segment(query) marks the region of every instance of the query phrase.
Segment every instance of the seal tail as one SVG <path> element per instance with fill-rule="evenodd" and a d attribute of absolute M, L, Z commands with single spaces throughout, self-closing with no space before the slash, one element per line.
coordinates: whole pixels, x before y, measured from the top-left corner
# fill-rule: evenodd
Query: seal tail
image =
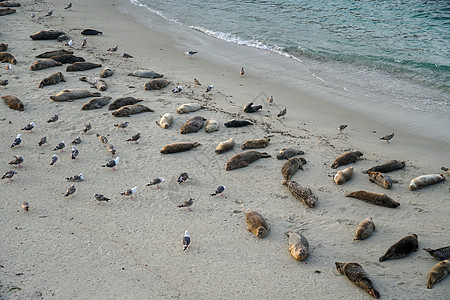
<path fill-rule="evenodd" d="M 368 289 L 367 292 L 376 299 L 379 299 L 381 297 L 380 293 L 376 290 L 372 288 L 373 289 Z"/>

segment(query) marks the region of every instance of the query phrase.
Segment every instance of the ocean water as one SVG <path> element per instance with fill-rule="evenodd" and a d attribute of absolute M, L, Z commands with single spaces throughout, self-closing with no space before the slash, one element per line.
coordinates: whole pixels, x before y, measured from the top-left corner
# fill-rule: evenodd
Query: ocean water
<path fill-rule="evenodd" d="M 378 101 L 393 102 L 409 108 L 420 110 L 450 113 L 450 0 L 328 0 L 242 0 L 238 1 L 208 0 L 130 0 L 133 4 L 148 10 L 149 14 L 157 14 L 166 19 L 202 32 L 207 35 L 230 42 L 274 52 L 296 62 L 300 69 L 305 69 L 315 78 L 326 86 L 346 91 Z"/>

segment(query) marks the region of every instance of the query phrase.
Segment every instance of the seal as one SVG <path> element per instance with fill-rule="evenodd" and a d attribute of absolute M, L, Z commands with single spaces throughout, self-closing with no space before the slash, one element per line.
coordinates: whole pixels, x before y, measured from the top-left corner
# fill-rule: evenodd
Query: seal
<path fill-rule="evenodd" d="M 155 111 L 143 105 L 137 104 L 133 104 L 135 105 L 130 105 L 124 106 L 112 112 L 112 115 L 116 117 L 123 117 L 128 116 L 132 114 L 136 114 L 144 112 L 153 112 Z"/>
<path fill-rule="evenodd" d="M 334 182 L 338 185 L 340 185 L 344 183 L 349 180 L 352 176 L 354 171 L 353 167 L 349 167 L 345 169 L 337 172 L 333 177 Z"/>
<path fill-rule="evenodd" d="M 57 66 L 61 66 L 62 65 L 61 63 L 49 58 L 47 59 L 41 59 L 35 62 L 30 66 L 30 70 L 35 71 L 44 69 Z"/>
<path fill-rule="evenodd" d="M 108 104 L 111 98 L 112 97 L 107 96 L 103 96 L 101 97 L 97 97 L 90 100 L 82 106 L 81 110 L 86 110 L 99 109 Z"/>
<path fill-rule="evenodd" d="M 354 151 L 352 152 L 347 152 L 341 155 L 337 158 L 336 159 L 331 166 L 331 168 L 335 169 L 340 166 L 345 165 L 352 163 L 355 163 L 359 157 L 364 155 L 359 151 Z"/>
<path fill-rule="evenodd" d="M 355 240 L 363 240 L 367 238 L 372 234 L 375 229 L 376 228 L 372 218 L 367 218 L 365 219 L 359 223 L 356 229 L 356 233 L 354 239 Z"/>
<path fill-rule="evenodd" d="M 379 299 L 381 296 L 379 292 L 375 289 L 373 284 L 369 277 L 360 264 L 356 263 L 345 263 L 335 262 L 336 268 L 339 273 L 344 275 L 354 284 L 359 287 L 363 289 L 375 299 Z"/>
<path fill-rule="evenodd" d="M 248 104 L 243 107 L 243 111 L 247 113 L 253 113 L 261 109 L 262 109 L 262 105 L 257 105 L 253 106 L 253 102 L 252 102 Z"/>
<path fill-rule="evenodd" d="M 265 138 L 263 139 L 255 139 L 246 141 L 241 147 L 242 150 L 249 149 L 264 148 L 268 146 L 269 145 L 270 139 L 269 138 Z"/>
<path fill-rule="evenodd" d="M 21 5 L 21 4 L 17 2 L 12 2 L 3 0 L 1 0 L 6 2 L 0 2 L 0 7 L 20 7 Z"/>
<path fill-rule="evenodd" d="M 157 120 L 156 122 L 159 126 L 165 129 L 169 128 L 173 122 L 173 115 L 169 113 L 164 113 L 166 114 L 162 115 L 159 122 Z"/>
<path fill-rule="evenodd" d="M 15 9 L 9 8 L 0 8 L 0 16 L 2 16 L 15 13 L 16 11 Z"/>
<path fill-rule="evenodd" d="M 143 85 L 144 89 L 147 90 L 159 90 L 166 87 L 170 82 L 169 80 L 161 79 L 153 79 Z"/>
<path fill-rule="evenodd" d="M 379 261 L 382 262 L 388 259 L 396 259 L 405 257 L 409 255 L 409 254 L 418 250 L 418 238 L 416 234 L 411 234 L 407 236 L 406 236 L 390 247 L 388 249 L 384 255 L 379 258 Z"/>
<path fill-rule="evenodd" d="M 182 152 L 190 150 L 200 145 L 198 142 L 178 142 L 180 143 L 175 143 L 166 145 L 160 152 L 160 153 L 164 154 L 168 154 Z"/>
<path fill-rule="evenodd" d="M 81 34 L 84 35 L 95 35 L 102 34 L 102 32 L 94 29 L 86 29 L 82 31 Z"/>
<path fill-rule="evenodd" d="M 164 76 L 161 74 L 157 73 L 153 71 L 145 70 L 137 70 L 133 72 L 128 74 L 128 76 L 133 76 L 143 78 L 149 78 L 153 79 L 157 78 L 161 78 Z"/>
<path fill-rule="evenodd" d="M 63 55 L 68 54 L 72 54 L 75 52 L 71 51 L 70 51 L 63 49 L 59 50 L 57 50 L 45 52 L 40 54 L 35 57 L 38 58 L 51 58 L 51 57 Z"/>
<path fill-rule="evenodd" d="M 436 264 L 431 270 L 428 278 L 427 287 L 428 289 L 432 289 L 434 285 L 438 282 L 442 280 L 447 276 L 450 271 L 450 259 L 447 259 Z"/>
<path fill-rule="evenodd" d="M 219 143 L 220 144 L 216 147 L 215 152 L 217 154 L 221 154 L 225 152 L 229 151 L 233 149 L 235 145 L 233 138 L 231 138 L 227 140 Z"/>
<path fill-rule="evenodd" d="M 304 154 L 304 151 L 299 150 L 292 148 L 282 148 L 279 152 L 276 157 L 280 160 L 283 159 L 289 159 L 295 156 Z"/>
<path fill-rule="evenodd" d="M 101 91 L 105 91 L 107 89 L 107 85 L 105 81 L 102 79 L 98 77 L 94 76 L 84 76 L 79 78 L 80 81 L 86 82 L 90 84 L 97 89 Z"/>
<path fill-rule="evenodd" d="M 114 70 L 108 67 L 107 67 L 103 69 L 102 70 L 100 74 L 100 77 L 103 78 L 109 77 L 113 75 L 114 74 Z"/>
<path fill-rule="evenodd" d="M 36 40 L 51 40 L 56 39 L 61 35 L 63 35 L 66 34 L 62 31 L 56 30 L 42 30 L 30 35 L 30 37 L 31 39 Z"/>
<path fill-rule="evenodd" d="M 427 186 L 444 181 L 445 181 L 445 177 L 444 174 L 430 174 L 426 175 L 423 175 L 415 178 L 410 182 L 409 189 L 413 191 L 423 187 Z"/>
<path fill-rule="evenodd" d="M 85 62 L 84 58 L 82 57 L 78 57 L 71 54 L 63 54 L 61 55 L 60 55 L 49 57 L 53 60 L 61 62 L 63 64 L 72 64 L 76 62 Z"/>
<path fill-rule="evenodd" d="M 18 64 L 17 63 L 17 61 L 15 57 L 11 54 L 7 52 L 0 52 L 0 62 L 6 63 L 10 63 L 14 65 Z"/>
<path fill-rule="evenodd" d="M 192 133 L 196 132 L 202 128 L 206 119 L 200 116 L 195 116 L 187 121 L 181 128 L 180 131 L 181 134 L 185 134 Z"/>
<path fill-rule="evenodd" d="M 263 238 L 267 236 L 270 230 L 270 228 L 267 223 L 263 216 L 258 213 L 258 212 L 247 209 L 245 212 L 246 222 L 248 232 L 249 231 L 259 238 Z"/>
<path fill-rule="evenodd" d="M 66 82 L 66 81 L 62 73 L 61 72 L 57 72 L 48 76 L 41 80 L 40 85 L 39 83 L 39 88 L 43 88 L 45 86 L 52 85 L 56 84 L 60 82 Z"/>
<path fill-rule="evenodd" d="M 245 120 L 240 120 L 234 119 L 230 121 L 229 121 L 224 124 L 227 127 L 241 127 L 251 125 L 253 125 L 254 124 L 250 122 Z"/>
<path fill-rule="evenodd" d="M 182 105 L 178 108 L 177 109 L 177 113 L 181 114 L 186 113 L 188 113 L 200 110 L 202 108 L 200 104 L 196 103 L 187 103 Z"/>
<path fill-rule="evenodd" d="M 446 246 L 448 247 L 445 247 L 433 250 L 429 248 L 424 248 L 423 250 L 427 251 L 431 256 L 439 260 L 443 260 L 450 259 L 450 246 Z"/>
<path fill-rule="evenodd" d="M 55 95 L 50 96 L 50 99 L 54 101 L 71 101 L 77 99 L 85 98 L 90 97 L 99 97 L 102 95 L 98 92 L 92 92 L 88 90 L 76 89 L 66 89 Z"/>
<path fill-rule="evenodd" d="M 271 157 L 270 155 L 265 152 L 251 151 L 247 151 L 235 155 L 227 162 L 226 167 L 226 171 L 232 170 L 245 167 L 249 165 L 251 163 L 261 158 L 266 158 Z"/>
<path fill-rule="evenodd" d="M 10 95 L 4 95 L 6 96 L 2 96 L 2 98 L 7 106 L 11 109 L 21 111 L 25 110 L 24 109 L 24 105 L 21 100 L 14 96 Z"/>
<path fill-rule="evenodd" d="M 7 50 L 8 46 L 8 44 L 2 43 L 0 43 L 0 51 L 3 52 Z"/>
<path fill-rule="evenodd" d="M 295 233 L 289 230 L 285 233 L 289 238 L 289 251 L 294 259 L 301 261 L 307 258 L 307 257 L 309 253 L 309 244 L 306 238 L 302 235 L 298 233 Z"/>
<path fill-rule="evenodd" d="M 345 195 L 345 197 L 350 197 L 354 198 L 373 204 L 381 206 L 383 206 L 391 208 L 395 208 L 401 204 L 397 202 L 392 199 L 385 194 L 381 194 L 363 191 L 361 189 L 360 191 L 356 191 Z"/>
<path fill-rule="evenodd" d="M 392 185 L 394 182 L 389 176 L 380 172 L 378 172 L 368 171 L 369 181 L 375 183 L 380 186 L 386 189 L 390 189 L 392 186 Z"/>
<path fill-rule="evenodd" d="M 305 159 L 301 157 L 295 157 L 290 159 L 286 162 L 284 164 L 282 167 L 281 172 L 285 180 L 290 180 L 293 175 L 299 170 L 303 170 L 303 169 L 302 165 L 307 163 Z"/>
<path fill-rule="evenodd" d="M 108 110 L 115 110 L 127 105 L 133 105 L 137 103 L 141 102 L 144 100 L 133 98 L 135 97 L 124 97 L 116 99 L 112 104 L 109 105 Z"/>
<path fill-rule="evenodd" d="M 362 172 L 366 174 L 370 171 L 376 172 L 387 173 L 396 170 L 401 169 L 405 167 L 405 162 L 401 162 L 396 160 L 391 160 L 387 162 L 379 165 L 377 165 L 367 170 L 366 170 Z"/>
<path fill-rule="evenodd" d="M 68 72 L 79 71 L 83 71 L 101 67 L 103 65 L 89 62 L 76 62 L 66 67 L 66 71 Z"/>
<path fill-rule="evenodd" d="M 211 118 L 206 121 L 205 130 L 205 132 L 209 133 L 220 130 L 219 129 L 219 123 L 213 118 Z"/>
<path fill-rule="evenodd" d="M 307 206 L 311 208 L 315 206 L 318 199 L 316 195 L 314 194 L 310 188 L 303 187 L 295 181 L 285 180 L 282 184 L 287 186 L 288 189 L 294 197 L 301 201 Z"/>

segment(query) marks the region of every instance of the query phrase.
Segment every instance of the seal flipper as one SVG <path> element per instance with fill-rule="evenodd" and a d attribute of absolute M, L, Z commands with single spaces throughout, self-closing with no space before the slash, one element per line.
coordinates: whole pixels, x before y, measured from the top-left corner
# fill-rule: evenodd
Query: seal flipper
<path fill-rule="evenodd" d="M 376 299 L 379 299 L 381 296 L 379 292 L 373 288 L 369 289 L 367 289 L 367 292 Z"/>

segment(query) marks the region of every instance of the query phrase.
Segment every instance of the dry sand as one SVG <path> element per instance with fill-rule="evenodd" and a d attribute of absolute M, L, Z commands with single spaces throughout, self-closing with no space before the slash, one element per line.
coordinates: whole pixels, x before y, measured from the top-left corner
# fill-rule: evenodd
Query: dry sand
<path fill-rule="evenodd" d="M 26 104 L 23 112 L 14 111 L 0 104 L 0 150 L 2 173 L 12 169 L 18 172 L 13 181 L 2 180 L 0 214 L 2 241 L 0 249 L 0 299 L 148 299 L 165 298 L 204 299 L 370 299 L 368 295 L 335 271 L 334 262 L 359 262 L 367 272 L 384 299 L 448 299 L 450 289 L 447 278 L 428 291 L 426 285 L 429 271 L 438 262 L 421 249 L 448 246 L 450 218 L 448 181 L 413 192 L 408 189 L 409 181 L 419 175 L 442 172 L 440 166 L 450 167 L 449 152 L 450 123 L 448 115 L 413 111 L 390 105 L 373 104 L 321 85 L 301 65 L 276 55 L 216 40 L 153 16 L 141 24 L 134 20 L 144 12 L 125 1 L 75 1 L 72 10 L 64 10 L 65 4 L 55 1 L 23 1 L 16 14 L 1 17 L 0 42 L 6 42 L 19 63 L 9 72 L 1 63 L 0 79 L 9 79 L 10 85 L 0 88 L 0 95 L 14 94 Z M 143 104 L 156 111 L 116 119 L 107 108 L 83 112 L 79 109 L 90 98 L 66 102 L 54 102 L 48 97 L 66 88 L 91 88 L 78 77 L 98 74 L 101 69 L 68 73 L 63 66 L 34 72 L 28 69 L 40 52 L 68 47 L 55 41 L 32 41 L 28 36 L 40 29 L 61 29 L 73 39 L 75 55 L 114 69 L 116 74 L 106 79 L 109 87 L 103 94 L 116 99 L 125 95 L 144 99 Z M 307 163 L 292 179 L 311 188 L 319 199 L 315 208 L 308 208 L 293 197 L 281 183 L 283 179 L 280 170 L 283 162 L 274 157 L 284 146 L 303 149 Z M 224 165 L 247 139 L 270 137 L 272 143 L 265 149 L 273 158 L 262 159 L 243 169 L 225 172 Z M 398 182 L 389 191 L 369 182 L 362 170 L 391 159 L 405 160 L 407 168 L 388 174 Z M 338 155 L 355 149 L 365 154 L 356 164 L 353 179 L 341 186 L 333 184 L 331 164 Z M 379 263 L 378 259 L 389 246 L 412 232 L 419 236 L 419 250 L 406 258 Z M 185 121 L 195 115 L 217 118 L 221 126 L 219 131 L 208 134 L 201 130 L 195 134 L 179 135 L 179 129 Z M 375 206 L 343 195 L 358 189 L 387 194 L 402 204 L 396 209 Z M 309 240 L 311 255 L 303 262 L 295 261 L 288 252 L 287 230 L 299 231 Z M 258 239 L 246 230 L 244 208 L 256 210 L 266 218 L 272 229 L 266 238 Z M 125 75 L 137 69 L 147 69 L 162 73 L 172 84 L 160 91 L 145 91 L 141 86 L 148 80 Z M 104 134 L 117 149 L 120 161 L 116 172 L 100 166 L 113 158 L 98 140 L 95 133 Z M 377 228 L 368 240 L 353 242 L 356 225 L 366 217 L 373 217 Z M 188 152 L 168 155 L 158 153 L 164 145 L 179 141 L 197 141 L 202 145 Z M 38 89 L 39 80 L 57 71 L 63 72 L 67 82 Z M 234 117 L 256 121 L 256 126 L 233 129 L 225 128 L 222 123 Z M 86 180 L 75 184 L 77 190 L 73 197 L 62 196 L 70 185 L 65 178 L 82 172 Z M 181 116 L 175 113 L 177 106 L 190 102 L 201 103 L 205 109 Z M 214 154 L 216 144 L 231 137 L 237 142 L 234 151 L 219 155 Z M 87 48 L 81 49 L 81 29 L 93 28 L 103 31 L 103 35 L 88 37 Z M 174 124 L 167 131 L 155 125 L 161 114 L 174 113 Z M 70 159 L 69 142 L 81 135 L 78 160 Z M 265 105 L 257 114 L 242 113 L 242 106 L 251 101 Z M 192 246 L 183 253 L 181 241 L 185 230 L 190 230 Z M 118 194 L 137 184 L 137 197 L 132 200 Z M 13 155 L 24 155 L 23 168 L 8 166 Z M 166 179 L 159 190 L 145 185 L 159 175 Z M 191 197 L 195 199 L 191 213 L 176 206 Z M 188 172 L 192 179 L 180 186 L 175 181 L 181 172 Z M 10 146 L 18 132 L 23 134 L 22 146 L 11 150 Z M 208 195 L 223 183 L 227 188 L 223 197 Z M 101 193 L 112 200 L 108 203 L 96 203 L 93 193 Z M 125 141 L 138 131 L 142 136 L 139 145 Z M 32 121 L 37 124 L 33 134 L 19 130 Z M 378 138 L 393 131 L 396 135 L 389 145 Z M 63 139 L 67 143 L 66 152 L 51 151 Z M 125 133 L 112 125 L 124 121 L 131 123 Z M 185 88 L 179 96 L 170 92 L 179 82 Z M 285 106 L 289 109 L 285 119 L 274 117 Z M 266 95 L 274 95 L 275 104 L 269 107 L 265 102 Z M 56 125 L 46 122 L 54 113 L 60 116 Z M 91 122 L 92 129 L 87 135 L 81 131 L 86 122 Z M 191 59 L 182 55 L 186 50 L 199 50 Z M 36 145 L 44 134 L 49 142 L 40 148 Z M 342 135 L 336 129 L 339 124 L 350 124 Z M 28 201 L 31 209 L 25 213 L 20 206 L 23 201 Z M 54 152 L 60 159 L 53 167 L 49 165 Z M 205 87 L 214 83 L 215 89 L 206 95 Z M 116 44 L 120 47 L 116 53 L 105 51 Z M 246 76 L 239 76 L 240 66 L 246 67 Z M 204 85 L 198 87 L 191 83 L 195 77 Z M 122 58 L 124 51 L 135 58 Z M 53 16 L 43 17 L 52 8 Z"/>

